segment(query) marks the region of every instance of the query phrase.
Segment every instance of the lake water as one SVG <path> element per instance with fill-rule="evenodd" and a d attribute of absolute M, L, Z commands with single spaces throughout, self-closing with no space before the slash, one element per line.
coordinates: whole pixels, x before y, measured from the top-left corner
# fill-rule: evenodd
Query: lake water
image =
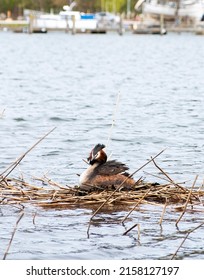
<path fill-rule="evenodd" d="M 54 132 L 29 153 L 19 166 L 10 176 L 23 176 L 29 180 L 33 176 L 42 177 L 45 173 L 52 179 L 64 185 L 74 185 L 78 183 L 77 173 L 81 173 L 87 166 L 82 160 L 86 158 L 94 145 L 98 143 L 106 144 L 110 133 L 117 97 L 120 96 L 115 117 L 115 121 L 107 151 L 114 158 L 126 163 L 132 172 L 163 149 L 167 148 L 163 154 L 157 159 L 157 163 L 177 182 L 187 181 L 187 185 L 191 186 L 195 176 L 199 175 L 197 185 L 202 185 L 204 169 L 204 77 L 204 37 L 191 34 L 169 34 L 165 36 L 149 36 L 126 34 L 122 37 L 112 32 L 106 35 L 96 34 L 78 34 L 74 36 L 63 33 L 33 34 L 33 35 L 0 32 L 0 171 L 3 172 L 9 164 L 22 154 L 47 132 L 56 126 Z M 187 212 L 177 229 L 174 224 L 180 214 L 174 211 L 173 207 L 168 208 L 164 217 L 163 226 L 158 226 L 163 207 L 146 205 L 133 212 L 124 227 L 120 222 L 127 213 L 127 209 L 103 211 L 98 214 L 91 228 L 89 240 L 85 232 L 94 209 L 83 209 L 45 210 L 29 206 L 26 207 L 24 216 L 20 222 L 9 252 L 8 259 L 168 259 L 174 253 L 189 230 L 203 222 L 203 212 Z M 15 207 L 0 206 L 0 256 L 4 254 L 19 214 Z M 182 259 L 204 259 L 203 235 L 204 228 L 202 227 L 190 235 L 177 255 Z M 149 181 L 159 180 L 143 172 L 159 174 L 152 163 L 135 175 L 136 179 L 142 176 Z M 139 223 L 141 232 L 139 242 L 136 229 L 126 236 L 122 236 L 123 232 L 135 223 Z M 33 214 L 37 212 L 35 223 L 33 225 Z"/>

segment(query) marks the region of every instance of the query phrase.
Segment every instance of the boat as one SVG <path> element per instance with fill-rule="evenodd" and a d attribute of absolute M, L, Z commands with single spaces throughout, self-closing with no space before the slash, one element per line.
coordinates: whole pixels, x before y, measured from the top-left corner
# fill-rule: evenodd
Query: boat
<path fill-rule="evenodd" d="M 106 12 L 102 12 L 94 14 L 90 13 L 85 13 L 78 11 L 74 11 L 67 5 L 63 6 L 63 10 L 58 13 L 60 14 L 46 14 L 39 12 L 31 11 L 29 14 L 29 10 L 25 10 L 24 16 L 30 21 L 31 28 L 34 32 L 37 30 L 61 30 L 84 33 L 88 32 L 93 33 L 104 33 L 108 30 L 112 29 L 117 30 L 120 25 L 120 17 L 114 15 Z"/>
<path fill-rule="evenodd" d="M 24 16 L 29 19 L 32 31 L 35 32 L 39 30 L 47 31 L 48 30 L 62 30 L 76 32 L 88 32 L 95 31 L 97 28 L 97 19 L 96 19 L 94 14 L 86 14 L 78 11 L 74 11 L 70 10 L 69 5 L 64 5 L 62 12 L 61 10 L 59 14 L 53 14 L 37 13 L 34 11 L 25 10 Z"/>
<path fill-rule="evenodd" d="M 137 11 L 142 7 L 142 13 L 144 14 L 148 14 L 152 16 L 163 16 L 170 19 L 175 19 L 176 15 L 178 17 L 187 17 L 191 18 L 196 21 L 200 21 L 204 13 L 204 0 L 179 0 L 175 1 L 175 0 L 170 1 L 154 0 L 140 0 L 136 3 L 135 8 L 136 12 Z"/>

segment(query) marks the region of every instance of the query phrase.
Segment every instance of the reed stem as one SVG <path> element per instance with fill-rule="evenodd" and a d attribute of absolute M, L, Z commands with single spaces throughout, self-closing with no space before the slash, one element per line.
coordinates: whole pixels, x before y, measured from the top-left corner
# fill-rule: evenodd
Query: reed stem
<path fill-rule="evenodd" d="M 204 222 L 202 223 L 193 229 L 188 232 L 185 237 L 182 241 L 181 243 L 174 254 L 173 255 L 171 259 L 172 260 L 173 260 L 182 246 L 190 234 L 198 229 L 204 225 Z"/>
<path fill-rule="evenodd" d="M 192 194 L 192 192 L 198 177 L 198 175 L 196 175 L 195 179 L 189 192 L 188 196 L 186 200 L 186 203 L 185 203 L 183 211 L 179 217 L 176 222 L 176 226 L 178 226 L 178 224 L 182 218 L 186 211 L 188 203 Z"/>
<path fill-rule="evenodd" d="M 30 152 L 43 140 L 57 128 L 55 127 L 52 129 L 42 137 L 33 145 L 23 154 L 7 168 L 0 174 L 0 183 L 5 180 L 5 178 L 9 176 L 13 170 L 17 167 L 26 155 Z M 6 175 L 3 176 L 3 174 L 5 174 L 6 172 Z"/>
<path fill-rule="evenodd" d="M 15 234 L 19 223 L 22 218 L 24 215 L 24 211 L 22 211 L 17 221 L 16 222 L 15 226 L 13 231 L 8 245 L 3 257 L 3 260 L 5 260 L 9 252 L 9 250 L 10 248 Z"/>

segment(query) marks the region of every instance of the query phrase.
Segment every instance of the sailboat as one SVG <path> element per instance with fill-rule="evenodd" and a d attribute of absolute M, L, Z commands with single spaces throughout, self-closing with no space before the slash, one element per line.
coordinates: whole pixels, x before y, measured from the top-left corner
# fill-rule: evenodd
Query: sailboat
<path fill-rule="evenodd" d="M 136 12 L 138 10 L 142 7 L 142 13 L 144 14 L 148 14 L 151 16 L 161 16 L 161 15 L 166 18 L 172 19 L 176 17 L 187 17 L 191 18 L 196 21 L 200 21 L 204 14 L 204 0 L 174 0 L 170 1 L 160 0 L 140 0 L 136 3 L 135 8 Z"/>

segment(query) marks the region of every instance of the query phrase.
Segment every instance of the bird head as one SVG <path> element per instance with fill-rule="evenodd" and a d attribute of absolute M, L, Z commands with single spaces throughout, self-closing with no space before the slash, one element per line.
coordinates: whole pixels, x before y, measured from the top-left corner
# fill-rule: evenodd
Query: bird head
<path fill-rule="evenodd" d="M 87 160 L 90 165 L 93 165 L 95 163 L 103 164 L 104 163 L 107 161 L 107 156 L 103 149 L 105 148 L 105 145 L 103 144 L 97 144 L 91 151 L 89 157 L 88 156 Z"/>

